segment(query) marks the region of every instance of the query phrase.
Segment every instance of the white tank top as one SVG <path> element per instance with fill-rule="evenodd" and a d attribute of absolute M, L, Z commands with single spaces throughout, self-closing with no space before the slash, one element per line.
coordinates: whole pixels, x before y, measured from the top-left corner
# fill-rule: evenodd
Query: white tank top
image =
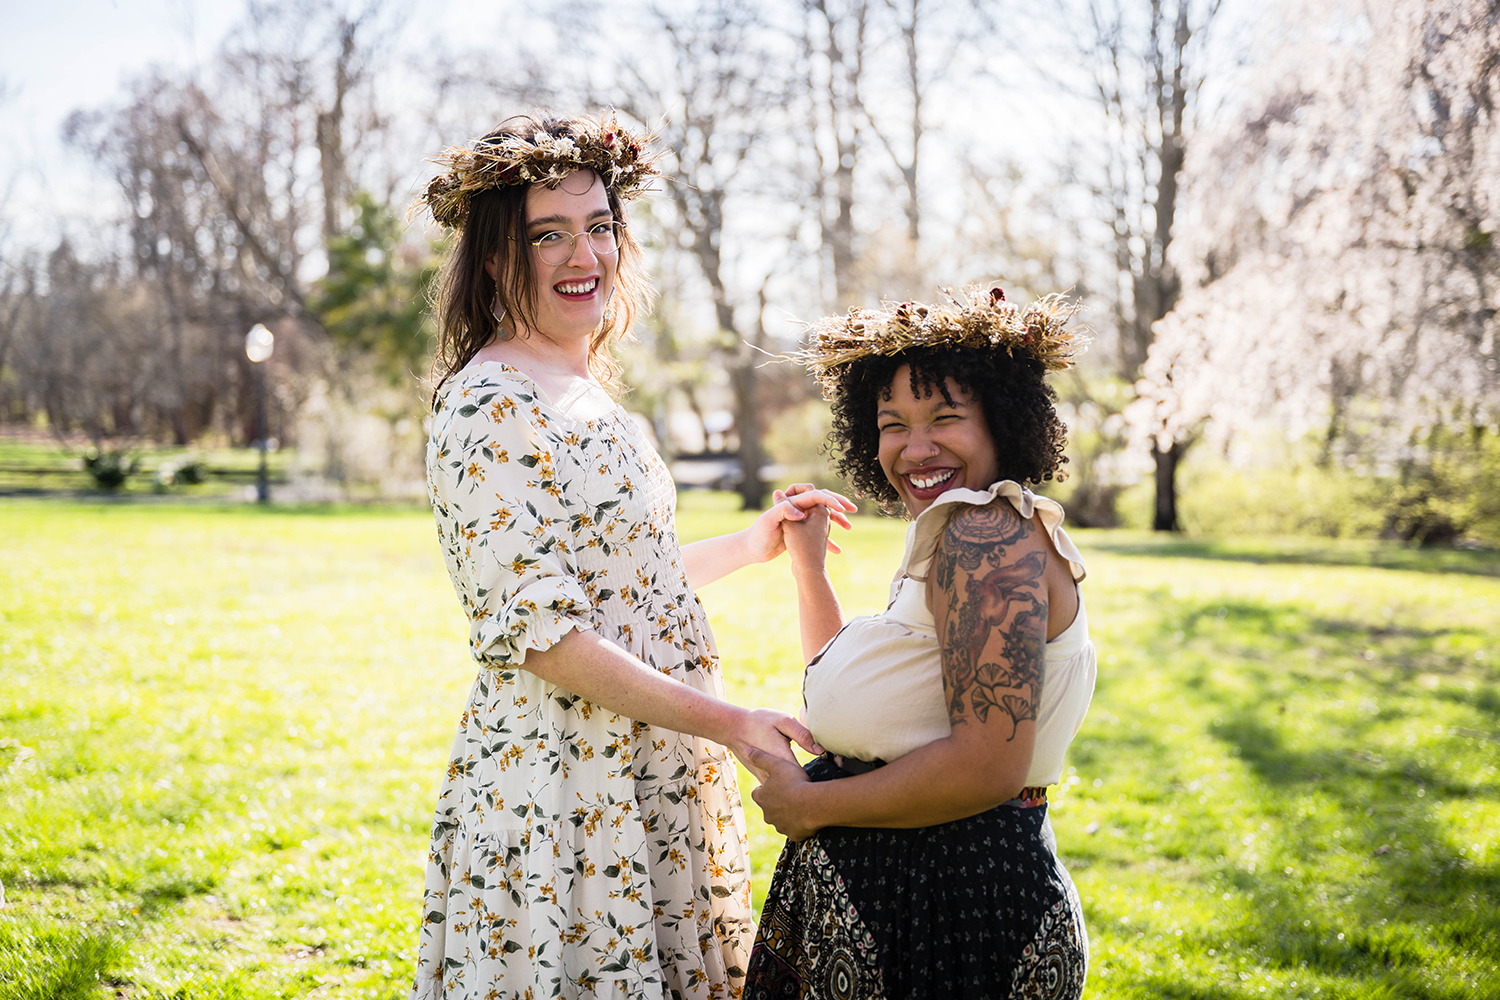
<path fill-rule="evenodd" d="M 807 665 L 803 688 L 805 721 L 819 743 L 837 755 L 889 762 L 950 733 L 934 619 L 926 601 L 925 575 L 954 503 L 984 505 L 1003 495 L 1028 522 L 1037 514 L 1059 553 L 1068 561 L 1075 582 L 1086 575 L 1078 550 L 1062 528 L 1063 508 L 1053 500 L 1038 496 L 1013 481 L 1003 480 L 982 491 L 955 488 L 943 494 L 908 527 L 905 555 L 891 587 L 891 602 L 882 614 L 851 619 Z M 1081 594 L 1077 615 L 1067 629 L 1046 644 L 1044 682 L 1038 711 L 1035 747 L 1025 786 L 1053 785 L 1061 778 L 1064 756 L 1089 707 L 1097 673 L 1097 657 L 1089 635 Z"/>

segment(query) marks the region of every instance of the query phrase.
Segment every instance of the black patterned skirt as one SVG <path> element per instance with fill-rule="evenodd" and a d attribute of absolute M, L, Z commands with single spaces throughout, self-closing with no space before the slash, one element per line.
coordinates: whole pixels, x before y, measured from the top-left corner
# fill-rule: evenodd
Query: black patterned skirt
<path fill-rule="evenodd" d="M 846 1000 L 949 1000 L 953 998 L 1080 998 L 1087 967 L 1087 939 L 1077 893 L 1051 842 L 1045 802 L 1028 806 L 1017 802 L 956 822 L 912 830 L 831 827 L 800 843 L 788 843 L 779 857 L 761 917 L 747 975 L 745 1000 Z M 824 757 L 806 766 L 814 781 L 849 776 Z"/>

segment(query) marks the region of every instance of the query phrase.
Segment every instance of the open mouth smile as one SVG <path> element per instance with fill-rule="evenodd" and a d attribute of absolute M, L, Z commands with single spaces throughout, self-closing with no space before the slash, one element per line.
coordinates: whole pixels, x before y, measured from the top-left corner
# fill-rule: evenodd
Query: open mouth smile
<path fill-rule="evenodd" d="M 599 279 L 596 277 L 583 280 L 564 282 L 555 285 L 555 290 L 564 295 L 580 296 L 590 294 L 595 291 L 599 283 Z"/>
<path fill-rule="evenodd" d="M 930 490 L 949 481 L 957 472 L 952 469 L 936 470 L 930 473 L 920 475 L 911 473 L 907 475 L 908 482 L 917 490 Z"/>

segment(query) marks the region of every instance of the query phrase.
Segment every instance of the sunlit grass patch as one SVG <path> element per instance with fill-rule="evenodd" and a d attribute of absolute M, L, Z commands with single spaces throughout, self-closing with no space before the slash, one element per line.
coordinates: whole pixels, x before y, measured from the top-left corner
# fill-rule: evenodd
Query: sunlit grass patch
<path fill-rule="evenodd" d="M 409 984 L 431 807 L 472 673 L 463 626 L 426 511 L 303 510 L 12 503 L 0 505 L 0 876 L 0 997 L 403 997 Z M 1060 847 L 1080 887 L 1093 943 L 1089 997 L 1485 997 L 1500 973 L 1495 914 L 1500 911 L 1500 649 L 1500 558 L 1374 547 L 1162 539 L 1141 534 L 1079 532 L 1091 575 L 1084 586 L 1102 666 L 1098 691 L 1051 811 Z M 793 588 L 782 564 L 753 568 L 703 589 L 733 700 L 796 708 L 802 673 Z M 883 608 L 905 528 L 900 521 L 860 517 L 832 566 L 849 614 Z M 749 522 L 727 495 L 684 493 L 680 532 L 688 540 Z M 758 901 L 782 843 L 746 798 Z"/>
<path fill-rule="evenodd" d="M 431 803 L 464 686 L 463 635 L 432 539 L 431 519 L 417 513 L 292 515 L 241 509 L 214 511 L 38 506 L 0 508 L 7 539 L 0 579 L 4 673 L 0 723 L 18 748 L 5 776 L 0 877 L 10 890 L 9 919 L 32 899 L 72 894 L 74 919 L 107 928 L 127 944 L 128 957 L 110 972 L 151 995 L 302 996 L 321 985 L 392 997 L 408 971 Z"/>
<path fill-rule="evenodd" d="M 1108 995 L 1151 996 L 1382 996 L 1481 996 L 1475 988 L 1500 974 L 1500 947 L 1492 919 L 1500 892 L 1494 831 L 1500 812 L 1494 660 L 1500 592 L 1488 572 L 1434 576 L 1413 570 L 1357 569 L 1322 560 L 1175 558 L 1152 542 L 1152 555 L 1102 561 L 1089 600 L 1104 663 L 1095 708 L 1070 760 L 1082 780 L 1067 790 L 1054 819 L 1092 922 L 1097 979 Z M 1115 571 L 1128 570 L 1132 587 L 1115 587 Z M 1121 977 L 1133 985 L 1115 995 Z"/>

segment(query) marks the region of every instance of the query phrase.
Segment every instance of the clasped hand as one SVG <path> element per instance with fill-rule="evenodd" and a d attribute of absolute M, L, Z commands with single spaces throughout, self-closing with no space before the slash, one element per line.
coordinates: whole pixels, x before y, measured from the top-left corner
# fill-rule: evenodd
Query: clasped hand
<path fill-rule="evenodd" d="M 846 529 L 852 529 L 852 524 L 847 515 L 856 511 L 857 507 L 848 499 L 837 493 L 806 483 L 790 484 L 786 489 L 773 491 L 774 504 L 757 517 L 749 529 L 747 544 L 757 560 L 764 562 L 776 557 L 786 550 L 785 528 L 809 517 L 811 513 L 821 507 L 830 520 Z M 831 538 L 825 543 L 828 551 L 838 553 L 842 550 Z"/>
<path fill-rule="evenodd" d="M 802 482 L 774 491 L 774 505 L 758 517 L 749 530 L 748 545 L 757 558 L 764 562 L 790 550 L 795 564 L 819 563 L 825 552 L 841 553 L 841 548 L 828 535 L 833 522 L 847 530 L 853 527 L 847 515 L 856 511 L 856 506 L 842 495 Z M 792 740 L 814 755 L 824 752 L 804 725 L 786 715 L 761 708 L 747 713 L 752 725 L 760 727 L 758 736 L 747 733 L 743 744 L 730 747 L 760 784 L 751 797 L 766 810 L 767 821 L 791 839 L 800 840 L 816 831 L 798 821 L 790 800 L 797 783 L 807 783 L 806 775 L 791 749 Z"/>
<path fill-rule="evenodd" d="M 729 742 L 730 749 L 758 781 L 765 781 L 771 762 L 778 762 L 802 770 L 790 746 L 794 741 L 810 753 L 821 754 L 824 749 L 815 742 L 809 730 L 799 721 L 783 712 L 765 708 L 745 710 L 740 730 Z"/>

